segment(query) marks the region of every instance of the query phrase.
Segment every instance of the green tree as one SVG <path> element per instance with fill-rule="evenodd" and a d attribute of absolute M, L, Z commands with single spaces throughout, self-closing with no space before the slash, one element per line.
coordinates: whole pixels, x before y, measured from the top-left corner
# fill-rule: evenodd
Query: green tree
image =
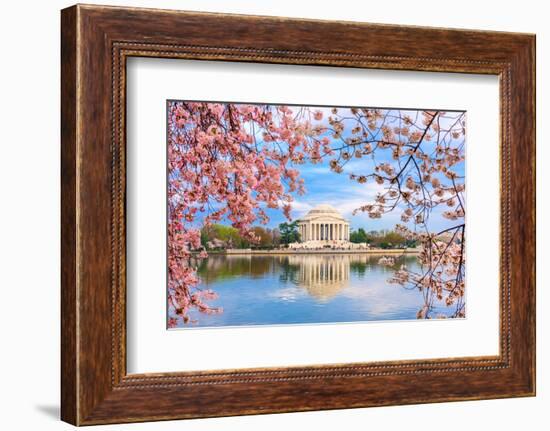
<path fill-rule="evenodd" d="M 364 243 L 368 242 L 368 237 L 366 231 L 362 228 L 360 228 L 356 231 L 352 231 L 350 234 L 350 242 L 355 243 Z"/>
<path fill-rule="evenodd" d="M 300 240 L 300 234 L 299 236 L 297 221 L 289 223 L 286 222 L 279 224 L 280 238 L 280 244 L 289 244 Z"/>

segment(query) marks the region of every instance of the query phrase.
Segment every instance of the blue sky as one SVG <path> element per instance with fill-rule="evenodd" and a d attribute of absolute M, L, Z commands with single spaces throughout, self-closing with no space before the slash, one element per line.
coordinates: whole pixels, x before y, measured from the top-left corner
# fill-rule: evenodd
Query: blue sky
<path fill-rule="evenodd" d="M 367 213 L 360 212 L 353 216 L 353 210 L 361 206 L 374 201 L 377 193 L 384 191 L 384 185 L 379 185 L 372 181 L 362 184 L 350 180 L 348 176 L 349 172 L 371 172 L 370 161 L 366 158 L 352 160 L 346 166 L 343 173 L 338 174 L 331 171 L 328 166 L 328 161 L 316 165 L 308 164 L 300 166 L 301 177 L 304 178 L 306 191 L 305 195 L 299 196 L 295 195 L 295 200 L 292 204 L 291 215 L 293 219 L 298 219 L 319 204 L 330 204 L 340 212 L 350 223 L 352 229 L 364 228 L 366 231 L 377 230 L 393 229 L 397 223 L 403 224 L 400 219 L 403 208 L 398 207 L 392 212 L 384 215 L 379 219 L 370 219 Z M 454 224 L 441 216 L 442 209 L 434 209 L 431 218 L 430 226 L 435 230 L 442 230 Z M 270 220 L 267 227 L 272 228 L 277 227 L 279 223 L 287 221 L 280 210 L 267 210 Z"/>

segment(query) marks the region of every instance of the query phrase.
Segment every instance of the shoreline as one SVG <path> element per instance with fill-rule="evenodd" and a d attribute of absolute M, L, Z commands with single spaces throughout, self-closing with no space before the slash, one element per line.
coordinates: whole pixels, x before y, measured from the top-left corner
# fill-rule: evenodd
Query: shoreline
<path fill-rule="evenodd" d="M 242 249 L 229 249 L 222 251 L 208 251 L 208 255 L 227 255 L 236 256 L 243 255 L 241 256 L 254 255 L 298 255 L 321 254 L 351 254 L 390 255 L 413 254 L 417 254 L 421 251 L 414 249 L 378 249 L 356 250 L 332 249 L 306 250 L 295 250 L 291 249 L 285 250 L 264 250 Z"/>

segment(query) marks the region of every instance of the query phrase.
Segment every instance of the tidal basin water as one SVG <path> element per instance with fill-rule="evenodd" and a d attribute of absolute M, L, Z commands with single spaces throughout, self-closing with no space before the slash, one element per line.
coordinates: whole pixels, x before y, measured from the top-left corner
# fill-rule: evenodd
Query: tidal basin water
<path fill-rule="evenodd" d="M 379 265 L 380 255 L 358 254 L 299 254 L 295 255 L 242 255 L 238 256 L 222 255 L 212 255 L 199 263 L 198 274 L 201 280 L 201 288 L 213 289 L 220 297 L 208 304 L 223 307 L 223 313 L 210 315 L 192 311 L 189 316 L 197 322 L 184 327 L 206 327 L 326 323 L 416 319 L 416 314 L 423 305 L 422 294 L 416 289 L 407 289 L 402 286 L 388 283 L 394 269 Z M 415 255 L 396 257 L 396 269 L 403 264 L 412 270 L 420 270 Z M 445 313 L 445 306 L 439 312 Z"/>

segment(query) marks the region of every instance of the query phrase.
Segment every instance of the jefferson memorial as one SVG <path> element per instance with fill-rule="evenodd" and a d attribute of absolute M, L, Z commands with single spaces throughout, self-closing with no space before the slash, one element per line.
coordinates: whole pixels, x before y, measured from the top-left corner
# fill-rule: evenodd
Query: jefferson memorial
<path fill-rule="evenodd" d="M 332 205 L 322 204 L 309 211 L 307 215 L 298 220 L 298 228 L 301 240 L 300 243 L 289 244 L 291 248 L 302 249 L 310 249 L 330 247 L 335 248 L 356 248 L 357 244 L 353 244 L 349 241 L 350 233 L 350 224 Z"/>

